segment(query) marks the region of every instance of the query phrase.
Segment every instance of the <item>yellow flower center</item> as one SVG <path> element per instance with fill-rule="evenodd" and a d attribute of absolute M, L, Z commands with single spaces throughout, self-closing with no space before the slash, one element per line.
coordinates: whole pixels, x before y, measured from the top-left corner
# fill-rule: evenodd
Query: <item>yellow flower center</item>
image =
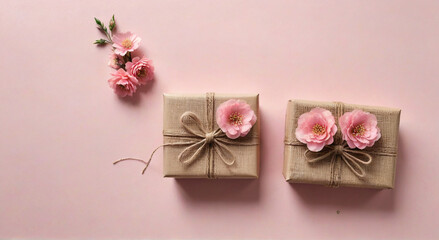
<path fill-rule="evenodd" d="M 324 134 L 326 132 L 325 128 L 321 125 L 319 124 L 315 124 L 312 129 L 312 130 L 315 135 L 319 135 L 319 136 Z"/>
<path fill-rule="evenodd" d="M 367 129 L 365 129 L 363 124 L 359 124 L 361 125 L 357 125 L 352 131 L 352 134 L 355 136 L 363 136 L 366 130 Z"/>
<path fill-rule="evenodd" d="M 120 84 L 117 85 L 120 89 L 125 90 L 126 89 L 125 85 Z"/>
<path fill-rule="evenodd" d="M 133 44 L 131 40 L 130 39 L 127 39 L 123 40 L 121 45 L 125 48 L 131 48 Z"/>
<path fill-rule="evenodd" d="M 242 124 L 243 117 L 242 114 L 238 113 L 239 112 L 236 112 L 232 113 L 229 117 L 229 119 L 230 123 L 236 126 L 238 126 Z"/>
<path fill-rule="evenodd" d="M 137 72 L 137 76 L 139 77 L 143 77 L 146 76 L 146 70 L 142 68 L 142 69 Z"/>

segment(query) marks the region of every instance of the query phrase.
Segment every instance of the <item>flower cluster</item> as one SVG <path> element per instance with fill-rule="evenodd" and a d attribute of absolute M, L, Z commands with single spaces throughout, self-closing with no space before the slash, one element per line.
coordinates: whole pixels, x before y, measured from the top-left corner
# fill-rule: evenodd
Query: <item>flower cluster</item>
<path fill-rule="evenodd" d="M 322 150 L 325 146 L 333 143 L 335 134 L 337 130 L 335 119 L 331 112 L 325 109 L 319 108 L 315 108 L 310 111 L 301 115 L 298 120 L 298 125 L 295 132 L 297 138 L 300 142 L 305 143 L 310 151 L 317 152 Z M 350 148 L 357 148 L 362 149 L 373 146 L 375 142 L 381 138 L 380 130 L 377 125 L 377 120 L 376 116 L 368 112 L 357 109 L 351 112 L 348 112 L 339 118 L 339 125 L 341 129 L 342 137 L 347 143 Z"/>
<path fill-rule="evenodd" d="M 113 33 L 116 26 L 114 14 L 108 24 L 108 29 L 99 19 L 95 18 L 95 21 L 99 29 L 105 34 L 107 39 L 99 39 L 94 42 L 94 44 L 101 45 L 112 44 L 112 52 L 109 57 L 108 66 L 117 70 L 108 81 L 110 86 L 118 96 L 123 97 L 128 96 L 132 96 L 140 85 L 143 85 L 150 81 L 154 78 L 154 68 L 151 60 L 145 57 L 133 57 L 132 55 L 135 50 L 139 48 L 141 40 L 142 39 L 135 34 L 130 32 L 122 33 Z"/>

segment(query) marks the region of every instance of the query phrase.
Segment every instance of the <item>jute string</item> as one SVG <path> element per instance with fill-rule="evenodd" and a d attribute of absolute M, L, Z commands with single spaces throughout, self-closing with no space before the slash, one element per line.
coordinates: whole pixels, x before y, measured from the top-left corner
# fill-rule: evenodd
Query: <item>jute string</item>
<path fill-rule="evenodd" d="M 345 142 L 343 144 L 342 134 L 339 126 L 334 138 L 334 144 L 326 146 L 321 152 L 313 152 L 307 149 L 304 153 L 304 157 L 308 163 L 314 163 L 326 160 L 330 160 L 330 169 L 328 185 L 332 187 L 338 187 L 341 179 L 341 171 L 343 162 L 353 174 L 362 179 L 367 175 L 363 167 L 370 164 L 372 162 L 373 158 L 371 154 L 385 156 L 396 156 L 396 153 L 392 153 L 373 150 L 366 152 L 363 150 L 350 149 Z M 344 104 L 340 102 L 335 102 L 335 115 L 336 121 L 338 124 L 338 119 L 344 114 Z M 307 146 L 299 141 L 291 141 L 289 142 L 285 142 L 286 145 L 297 146 Z"/>
<path fill-rule="evenodd" d="M 180 122 L 187 134 L 183 134 L 180 132 L 171 132 L 167 131 L 162 135 L 172 138 L 180 140 L 177 142 L 166 143 L 161 145 L 154 150 L 147 161 L 135 158 L 122 158 L 112 164 L 116 164 L 125 161 L 135 161 L 142 162 L 145 166 L 141 174 L 144 174 L 150 163 L 156 151 L 162 147 L 167 146 L 186 146 L 178 156 L 178 160 L 185 165 L 189 165 L 202 157 L 205 151 L 207 155 L 206 173 L 208 178 L 215 178 L 215 169 L 214 152 L 218 155 L 220 160 L 229 166 L 234 165 L 236 158 L 235 156 L 228 146 L 230 145 L 239 146 L 251 146 L 258 145 L 257 137 L 253 137 L 250 142 L 242 142 L 230 139 L 218 128 L 214 131 L 214 116 L 215 112 L 214 99 L 214 93 L 206 93 L 206 120 L 205 127 L 199 117 L 195 113 L 188 111 L 182 114 L 180 118 Z"/>

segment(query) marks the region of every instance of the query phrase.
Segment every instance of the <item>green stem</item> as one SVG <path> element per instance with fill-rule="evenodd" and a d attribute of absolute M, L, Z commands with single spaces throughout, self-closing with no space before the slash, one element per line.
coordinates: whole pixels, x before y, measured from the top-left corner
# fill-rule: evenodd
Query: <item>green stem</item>
<path fill-rule="evenodd" d="M 106 30 L 105 33 L 111 44 L 112 43 L 113 43 L 112 39 L 111 34 L 109 34 Z"/>

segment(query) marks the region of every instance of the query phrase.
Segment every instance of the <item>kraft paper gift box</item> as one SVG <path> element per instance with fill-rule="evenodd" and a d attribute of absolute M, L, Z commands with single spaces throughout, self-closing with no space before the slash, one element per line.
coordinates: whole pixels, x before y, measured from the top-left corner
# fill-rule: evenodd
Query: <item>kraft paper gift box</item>
<path fill-rule="evenodd" d="M 389 189 L 394 187 L 395 172 L 397 155 L 398 141 L 398 135 L 401 110 L 390 108 L 358 105 L 335 102 L 322 102 L 298 100 L 289 100 L 286 115 L 284 160 L 283 175 L 288 182 L 295 183 L 305 183 L 326 185 L 334 187 L 341 186 L 362 187 L 366 188 Z M 307 151 L 307 146 L 297 140 L 295 133 L 298 122 L 298 118 L 304 113 L 308 112 L 315 107 L 319 107 L 329 110 L 335 118 L 338 130 L 334 137 L 334 143 L 317 153 Z M 377 118 L 378 126 L 381 132 L 381 138 L 371 147 L 367 147 L 362 150 L 348 148 L 343 140 L 338 122 L 338 118 L 346 112 L 352 111 L 358 109 L 374 114 Z M 342 154 L 349 154 L 359 160 L 356 164 L 342 158 Z M 364 176 L 359 177 L 353 171 L 362 172 L 356 167 L 357 163 L 364 172 Z M 363 165 L 360 161 L 366 162 L 365 153 L 371 157 L 371 162 Z M 328 156 L 313 162 L 312 159 L 316 159 L 322 156 L 328 152 Z M 355 169 L 349 168 L 348 163 Z"/>
<path fill-rule="evenodd" d="M 164 158 L 163 165 L 163 171 L 164 177 L 185 178 L 257 178 L 259 173 L 259 159 L 260 155 L 259 140 L 260 128 L 258 94 L 222 94 L 209 93 L 205 94 L 192 94 L 188 95 L 174 94 L 164 94 L 164 120 L 163 124 L 164 146 L 163 154 Z M 257 121 L 246 136 L 235 139 L 230 139 L 222 133 L 216 122 L 216 110 L 219 105 L 230 99 L 238 99 L 243 100 L 250 105 L 257 117 Z"/>

